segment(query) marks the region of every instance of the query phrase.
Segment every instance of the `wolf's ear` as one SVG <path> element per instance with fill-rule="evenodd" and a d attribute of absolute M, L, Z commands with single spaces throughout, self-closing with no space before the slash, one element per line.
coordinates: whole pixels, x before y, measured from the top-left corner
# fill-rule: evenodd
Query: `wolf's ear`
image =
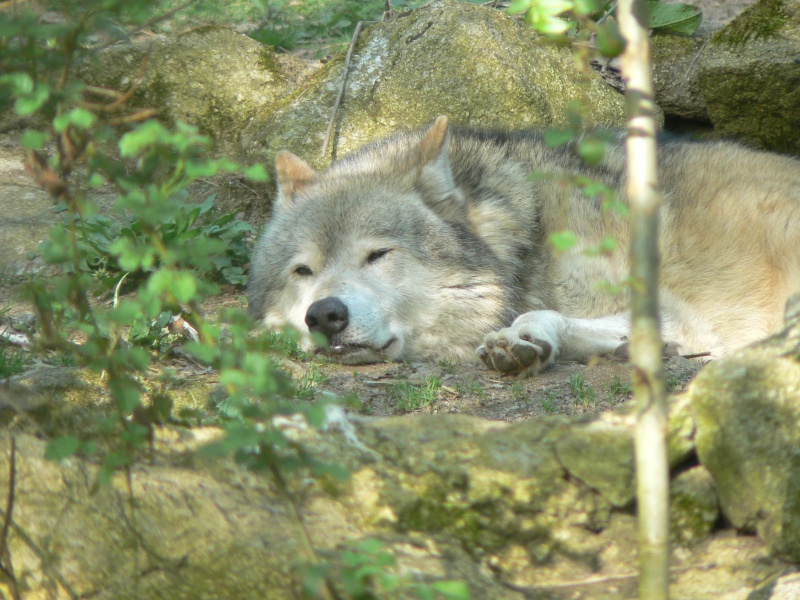
<path fill-rule="evenodd" d="M 288 208 L 293 201 L 297 193 L 313 182 L 317 176 L 316 171 L 302 159 L 288 151 L 283 150 L 276 153 L 275 162 L 278 194 L 274 206 L 279 209 Z"/>
<path fill-rule="evenodd" d="M 419 166 L 418 184 L 427 204 L 444 218 L 458 220 L 466 219 L 466 209 L 463 195 L 455 183 L 449 159 L 449 146 L 448 117 L 439 115 L 427 132 L 423 136 L 416 149 L 416 159 Z"/>

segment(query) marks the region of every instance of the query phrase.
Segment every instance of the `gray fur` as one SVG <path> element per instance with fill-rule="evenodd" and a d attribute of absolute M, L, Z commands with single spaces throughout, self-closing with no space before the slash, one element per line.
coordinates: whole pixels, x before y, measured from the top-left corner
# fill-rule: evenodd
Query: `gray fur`
<path fill-rule="evenodd" d="M 442 116 L 430 128 L 398 135 L 370 144 L 318 174 L 296 156 L 283 152 L 277 159 L 279 199 L 253 256 L 248 295 L 252 314 L 272 326 L 290 325 L 306 332 L 306 312 L 315 301 L 333 296 L 347 306 L 347 328 L 327 330 L 333 352 L 343 362 L 444 358 L 466 362 L 477 354 L 492 368 L 531 375 L 559 357 L 585 360 L 591 355 L 613 352 L 627 336 L 626 294 L 598 291 L 597 282 L 621 283 L 627 276 L 627 218 L 602 209 L 600 201 L 586 196 L 565 181 L 576 174 L 599 180 L 624 196 L 624 148 L 621 136 L 599 169 L 588 169 L 576 155 L 573 146 L 548 147 L 537 132 L 513 134 L 486 133 L 450 128 Z M 663 326 L 665 336 L 684 350 L 719 354 L 770 333 L 779 325 L 784 301 L 792 291 L 800 290 L 800 161 L 751 150 L 732 144 L 665 141 L 660 147 L 660 173 L 665 201 L 661 216 Z M 579 248 L 556 253 L 546 240 L 552 231 L 571 230 L 578 236 Z M 583 250 L 597 246 L 608 235 L 620 241 L 618 251 L 589 257 Z"/>

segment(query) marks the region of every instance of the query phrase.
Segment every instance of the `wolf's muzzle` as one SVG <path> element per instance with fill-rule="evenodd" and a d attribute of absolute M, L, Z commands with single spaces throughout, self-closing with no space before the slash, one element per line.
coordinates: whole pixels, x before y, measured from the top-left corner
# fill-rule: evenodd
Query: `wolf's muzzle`
<path fill-rule="evenodd" d="M 311 304 L 305 316 L 305 322 L 311 332 L 318 332 L 322 334 L 329 340 L 335 335 L 340 333 L 346 329 L 349 323 L 349 315 L 347 307 L 338 297 L 326 297 Z"/>

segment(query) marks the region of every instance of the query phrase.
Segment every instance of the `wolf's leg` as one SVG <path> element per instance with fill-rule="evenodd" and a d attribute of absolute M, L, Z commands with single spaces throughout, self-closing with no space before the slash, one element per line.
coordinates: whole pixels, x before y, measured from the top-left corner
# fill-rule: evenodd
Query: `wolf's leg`
<path fill-rule="evenodd" d="M 526 313 L 518 317 L 510 327 L 486 335 L 483 344 L 477 350 L 478 355 L 488 367 L 507 373 L 518 373 L 523 376 L 535 375 L 558 358 L 585 362 L 595 356 L 610 354 L 625 344 L 630 328 L 630 319 L 628 315 L 617 315 L 593 319 L 571 318 L 554 311 L 545 310 Z"/>

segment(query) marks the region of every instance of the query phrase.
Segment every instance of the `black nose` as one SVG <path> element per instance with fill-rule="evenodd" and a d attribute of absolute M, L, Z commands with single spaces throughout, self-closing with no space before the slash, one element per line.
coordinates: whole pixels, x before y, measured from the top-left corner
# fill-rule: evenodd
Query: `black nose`
<path fill-rule="evenodd" d="M 341 300 L 336 297 L 326 297 L 311 304 L 305 316 L 305 322 L 311 332 L 319 332 L 329 339 L 334 335 L 343 331 L 348 325 L 348 310 L 345 304 Z"/>

